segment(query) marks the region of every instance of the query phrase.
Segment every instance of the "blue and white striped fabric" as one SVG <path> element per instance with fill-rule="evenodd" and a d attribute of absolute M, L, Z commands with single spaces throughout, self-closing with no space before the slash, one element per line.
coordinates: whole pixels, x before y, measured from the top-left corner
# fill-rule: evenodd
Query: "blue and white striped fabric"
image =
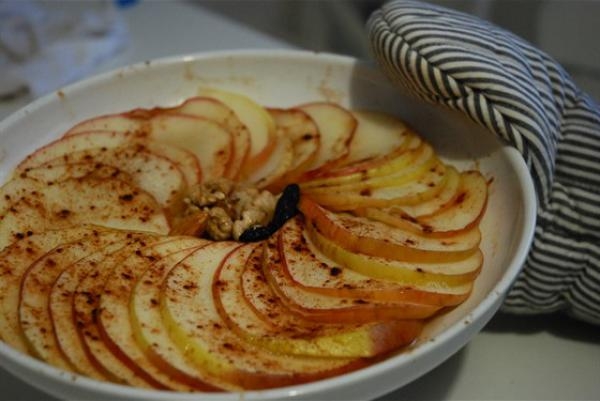
<path fill-rule="evenodd" d="M 414 1 L 397 0 L 385 4 L 370 16 L 368 27 L 373 54 L 390 78 L 423 99 L 461 111 L 518 149 L 526 161 L 534 179 L 539 200 L 538 224 L 533 245 L 523 270 L 505 301 L 504 310 L 519 313 L 547 313 L 562 310 L 587 321 L 600 325 L 600 107 L 578 89 L 563 68 L 549 56 L 512 34 L 480 19 L 440 7 Z"/>

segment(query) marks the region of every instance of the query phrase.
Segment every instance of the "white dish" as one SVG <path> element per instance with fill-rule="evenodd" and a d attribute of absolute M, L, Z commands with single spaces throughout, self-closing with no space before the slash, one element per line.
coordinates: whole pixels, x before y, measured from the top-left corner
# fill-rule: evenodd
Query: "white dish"
<path fill-rule="evenodd" d="M 492 180 L 487 211 L 481 225 L 485 263 L 472 295 L 464 304 L 432 321 L 416 344 L 408 350 L 362 370 L 318 382 L 272 390 L 198 395 L 145 390 L 101 382 L 64 372 L 14 350 L 0 341 L 0 365 L 28 383 L 62 399 L 183 400 L 330 399 L 371 399 L 401 387 L 432 369 L 456 352 L 481 330 L 497 310 L 525 260 L 534 232 L 536 199 L 527 167 L 517 151 L 499 142 L 491 133 L 467 120 L 464 116 L 423 103 L 402 93 L 375 69 L 352 58 L 298 51 L 237 51 L 208 53 L 163 59 L 131 66 L 77 83 L 38 100 L 0 123 L 0 142 L 2 153 L 0 180 L 4 181 L 18 162 L 35 149 L 57 137 L 75 123 L 89 117 L 141 107 L 176 105 L 186 98 L 194 96 L 200 87 L 216 87 L 246 94 L 264 105 L 282 107 L 315 100 L 331 100 L 352 108 L 369 108 L 393 113 L 406 121 L 432 143 L 442 158 L 462 168 L 475 166 Z"/>

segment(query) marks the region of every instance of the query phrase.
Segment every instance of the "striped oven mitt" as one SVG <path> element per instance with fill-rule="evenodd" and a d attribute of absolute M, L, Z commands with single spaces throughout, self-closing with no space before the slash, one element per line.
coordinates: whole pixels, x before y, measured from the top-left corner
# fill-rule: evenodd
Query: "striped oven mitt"
<path fill-rule="evenodd" d="M 386 74 L 395 82 L 421 98 L 462 112 L 519 150 L 527 164 L 536 186 L 539 208 L 534 241 L 523 270 L 508 295 L 503 307 L 505 311 L 524 314 L 547 313 L 564 310 L 573 316 L 600 325 L 600 107 L 578 89 L 561 66 L 547 55 L 514 35 L 491 24 L 471 16 L 444 8 L 414 1 L 397 0 L 385 4 L 370 16 L 368 28 L 373 54 Z"/>

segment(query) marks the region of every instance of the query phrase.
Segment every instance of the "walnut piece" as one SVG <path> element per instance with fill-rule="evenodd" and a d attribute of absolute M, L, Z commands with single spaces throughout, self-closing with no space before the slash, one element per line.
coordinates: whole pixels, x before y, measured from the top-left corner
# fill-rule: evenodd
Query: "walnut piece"
<path fill-rule="evenodd" d="M 214 207 L 209 209 L 208 210 L 208 218 L 206 228 L 206 233 L 211 239 L 218 240 L 226 240 L 231 238 L 232 231 L 233 227 L 233 223 L 232 219 L 223 208 L 219 207 Z"/>
<path fill-rule="evenodd" d="M 237 240 L 244 231 L 254 226 L 267 224 L 272 218 L 276 203 L 276 197 L 268 191 L 236 183 L 226 179 L 221 178 L 203 183 L 194 187 L 185 199 L 186 209 L 184 215 L 192 215 L 199 212 L 206 213 L 207 217 L 204 231 L 199 235 L 215 240 Z"/>

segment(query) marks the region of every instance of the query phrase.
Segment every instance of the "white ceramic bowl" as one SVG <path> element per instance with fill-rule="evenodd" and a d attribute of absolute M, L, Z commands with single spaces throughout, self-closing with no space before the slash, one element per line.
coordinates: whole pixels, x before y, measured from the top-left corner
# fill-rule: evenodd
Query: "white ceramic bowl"
<path fill-rule="evenodd" d="M 209 53 L 163 59 L 131 66 L 77 83 L 40 99 L 12 115 L 0 124 L 0 142 L 3 152 L 0 178 L 3 182 L 17 162 L 35 149 L 55 138 L 75 123 L 88 117 L 140 107 L 174 105 L 195 94 L 200 87 L 216 87 L 246 94 L 264 105 L 284 107 L 315 100 L 331 100 L 353 108 L 369 108 L 391 112 L 405 120 L 432 143 L 442 158 L 462 168 L 476 166 L 493 179 L 487 211 L 482 222 L 484 266 L 471 297 L 459 307 L 431 322 L 415 346 L 382 362 L 358 371 L 314 383 L 265 391 L 252 391 L 241 394 L 175 394 L 171 392 L 151 391 L 100 382 L 61 371 L 35 359 L 17 352 L 0 342 L 0 365 L 28 383 L 62 399 L 180 400 L 335 399 L 369 399 L 382 395 L 406 384 L 432 369 L 456 352 L 478 333 L 497 310 L 523 263 L 533 235 L 536 203 L 531 180 L 525 164 L 517 151 L 502 144 L 489 132 L 473 124 L 461 115 L 425 104 L 403 94 L 372 67 L 348 57 L 297 51 L 238 51 Z"/>

